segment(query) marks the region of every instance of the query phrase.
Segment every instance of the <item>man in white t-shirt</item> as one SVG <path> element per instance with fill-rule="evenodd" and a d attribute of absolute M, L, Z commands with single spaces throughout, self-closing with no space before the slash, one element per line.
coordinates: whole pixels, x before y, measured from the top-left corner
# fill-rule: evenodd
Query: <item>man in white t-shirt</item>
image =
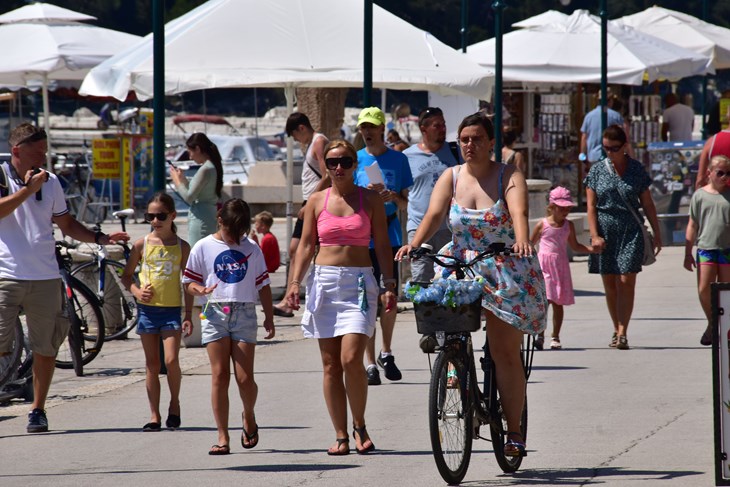
<path fill-rule="evenodd" d="M 665 96 L 665 102 L 666 108 L 662 116 L 661 137 L 663 141 L 691 141 L 694 124 L 694 112 L 692 108 L 679 102 L 677 95 L 673 93 L 670 93 Z"/>
<path fill-rule="evenodd" d="M 62 285 L 55 255 L 54 222 L 64 234 L 80 241 L 106 245 L 116 241 L 129 240 L 129 235 L 121 232 L 107 235 L 89 230 L 69 214 L 62 188 L 56 176 L 41 169 L 46 162 L 47 138 L 45 131 L 25 122 L 12 130 L 9 137 L 11 160 L 9 164 L 0 164 L 0 355 L 11 353 L 16 322 L 21 306 L 25 313 L 33 358 L 33 386 L 34 396 L 27 427 L 29 433 L 48 431 L 48 424 L 44 409 L 45 403 L 54 372 L 56 355 L 68 332 L 68 321 L 62 311 Z"/>
<path fill-rule="evenodd" d="M 299 142 L 302 148 L 306 148 L 305 158 L 302 168 L 302 183 L 303 203 L 298 215 L 289 245 L 289 269 L 293 268 L 295 255 L 302 233 L 304 207 L 311 194 L 326 188 L 331 185 L 324 161 L 324 149 L 329 141 L 323 134 L 315 132 L 308 117 L 303 113 L 297 112 L 291 114 L 287 119 L 285 127 L 286 134 Z M 289 307 L 284 298 L 273 307 L 274 315 L 285 317 L 293 317 L 293 312 Z"/>

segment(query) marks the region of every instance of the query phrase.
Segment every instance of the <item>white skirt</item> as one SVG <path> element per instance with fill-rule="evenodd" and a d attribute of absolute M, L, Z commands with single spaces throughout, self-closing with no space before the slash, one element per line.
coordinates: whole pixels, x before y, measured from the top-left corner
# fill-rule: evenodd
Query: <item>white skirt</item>
<path fill-rule="evenodd" d="M 379 287 L 374 277 L 372 267 L 345 267 L 316 265 L 310 273 L 306 285 L 306 305 L 301 324 L 304 338 L 331 338 L 353 333 L 372 336 L 375 330 Z"/>

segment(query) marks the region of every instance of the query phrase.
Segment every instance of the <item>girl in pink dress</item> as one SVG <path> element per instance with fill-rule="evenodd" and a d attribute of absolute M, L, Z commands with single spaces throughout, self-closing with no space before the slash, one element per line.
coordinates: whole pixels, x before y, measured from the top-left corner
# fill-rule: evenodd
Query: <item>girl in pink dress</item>
<path fill-rule="evenodd" d="M 550 192 L 546 218 L 539 221 L 535 227 L 531 236 L 532 244 L 540 243 L 538 253 L 539 262 L 543 273 L 548 301 L 553 310 L 553 328 L 550 349 L 562 349 L 559 335 L 564 315 L 563 306 L 574 304 L 574 294 L 567 252 L 567 244 L 576 252 L 593 252 L 593 248 L 582 244 L 577 241 L 574 224 L 566 218 L 575 204 L 568 189 L 558 186 Z M 535 340 L 535 347 L 541 350 L 544 346 L 544 333 Z"/>

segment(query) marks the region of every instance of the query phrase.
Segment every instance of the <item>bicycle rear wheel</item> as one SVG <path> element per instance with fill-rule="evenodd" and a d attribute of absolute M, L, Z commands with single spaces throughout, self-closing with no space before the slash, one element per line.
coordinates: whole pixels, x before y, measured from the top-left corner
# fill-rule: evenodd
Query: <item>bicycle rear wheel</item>
<path fill-rule="evenodd" d="M 509 456 L 505 454 L 504 448 L 508 430 L 507 423 L 501 404 L 501 399 L 496 388 L 496 379 L 492 375 L 492 386 L 491 397 L 497 398 L 490 406 L 490 415 L 493 419 L 490 425 L 490 433 L 494 452 L 497 462 L 504 473 L 512 473 L 516 471 L 520 468 L 523 458 L 522 456 Z M 520 431 L 525 443 L 527 440 L 528 410 L 527 401 L 526 394 L 521 418 Z"/>
<path fill-rule="evenodd" d="M 67 302 L 68 306 L 69 320 L 74 314 L 78 317 L 81 334 L 83 338 L 80 342 L 81 354 L 81 364 L 86 365 L 97 356 L 103 344 L 105 324 L 101 307 L 95 294 L 76 278 L 69 276 L 69 282 L 72 289 L 72 296 Z M 70 369 L 74 367 L 71 347 L 74 345 L 69 343 L 68 336 L 60 348 L 56 360 L 56 367 L 64 369 Z"/>
<path fill-rule="evenodd" d="M 121 262 L 106 260 L 104 295 L 102 306 L 106 327 L 104 341 L 126 338 L 127 334 L 133 329 L 137 321 L 137 305 L 134 296 L 122 284 L 121 279 L 125 266 Z M 72 270 L 71 275 L 79 279 L 91 289 L 96 289 L 99 282 L 99 268 L 97 262 L 92 261 L 77 266 Z M 138 283 L 136 275 L 134 280 Z"/>
<path fill-rule="evenodd" d="M 433 366 L 429 395 L 429 425 L 432 450 L 437 467 L 443 479 L 450 484 L 458 484 L 465 476 L 469 465 L 472 447 L 472 434 L 473 412 L 468 390 L 468 380 L 467 367 L 453 351 L 447 349 L 438 354 Z"/>

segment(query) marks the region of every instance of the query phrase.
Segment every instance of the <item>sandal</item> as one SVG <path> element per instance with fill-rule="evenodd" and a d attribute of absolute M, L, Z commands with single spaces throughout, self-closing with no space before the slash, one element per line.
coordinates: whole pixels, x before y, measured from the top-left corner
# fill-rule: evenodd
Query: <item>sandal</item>
<path fill-rule="evenodd" d="M 525 443 L 522 441 L 516 441 L 508 438 L 508 440 L 504 446 L 504 452 L 505 456 L 514 457 L 523 457 L 527 456 L 526 447 Z M 520 439 L 523 439 L 523 435 L 518 432 L 508 432 L 506 436 L 519 436 Z"/>
<path fill-rule="evenodd" d="M 250 434 L 242 427 L 241 444 L 244 449 L 251 449 L 257 446 L 259 440 L 258 429 L 258 424 L 253 432 L 254 433 Z"/>
<path fill-rule="evenodd" d="M 701 345 L 706 346 L 711 346 L 712 344 L 712 333 L 710 329 L 706 329 L 701 338 L 700 343 Z"/>
<path fill-rule="evenodd" d="M 616 346 L 617 349 L 623 350 L 627 350 L 630 348 L 628 344 L 627 337 L 624 335 L 618 337 L 618 342 Z"/>
<path fill-rule="evenodd" d="M 327 454 L 331 456 L 340 456 L 349 455 L 350 451 L 349 444 L 349 438 L 337 438 L 336 440 L 337 444 L 336 449 L 332 450 L 331 448 L 327 450 Z M 342 450 L 340 449 L 343 444 L 347 446 L 346 450 Z"/>
<path fill-rule="evenodd" d="M 559 338 L 558 337 L 554 337 L 551 339 L 550 348 L 553 349 L 562 349 L 562 346 Z"/>
<path fill-rule="evenodd" d="M 208 453 L 210 455 L 226 455 L 230 454 L 230 449 L 229 445 L 222 445 L 214 444 L 210 449 Z"/>
<path fill-rule="evenodd" d="M 359 428 L 353 424 L 353 438 L 356 442 L 359 436 L 361 444 L 367 441 L 363 439 L 367 436 L 370 441 L 370 446 L 361 449 L 356 446 L 356 450 L 358 454 L 367 454 L 375 449 L 374 444 L 370 438 L 367 432 L 365 424 Z"/>
<path fill-rule="evenodd" d="M 617 333 L 613 333 L 609 346 L 609 347 L 614 348 L 616 348 L 618 343 L 618 337 Z"/>

